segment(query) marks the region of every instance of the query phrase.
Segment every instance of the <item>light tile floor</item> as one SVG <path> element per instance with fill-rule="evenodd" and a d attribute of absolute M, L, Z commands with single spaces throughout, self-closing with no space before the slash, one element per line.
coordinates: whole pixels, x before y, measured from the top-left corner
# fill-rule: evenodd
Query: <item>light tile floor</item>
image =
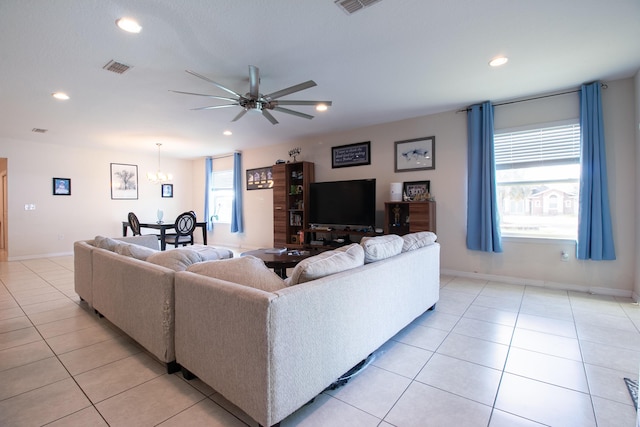
<path fill-rule="evenodd" d="M 371 365 L 342 388 L 325 392 L 283 421 L 282 426 L 493 426 L 633 426 L 636 412 L 622 378 L 637 378 L 640 365 L 640 308 L 627 299 L 443 276 L 441 280 L 441 298 L 435 311 L 426 312 L 379 349 Z M 167 375 L 165 368 L 106 320 L 96 317 L 73 291 L 73 257 L 60 257 L 16 262 L 0 262 L 0 426 L 237 426 L 256 425 L 226 400 L 199 380 L 185 381 L 180 374 Z"/>

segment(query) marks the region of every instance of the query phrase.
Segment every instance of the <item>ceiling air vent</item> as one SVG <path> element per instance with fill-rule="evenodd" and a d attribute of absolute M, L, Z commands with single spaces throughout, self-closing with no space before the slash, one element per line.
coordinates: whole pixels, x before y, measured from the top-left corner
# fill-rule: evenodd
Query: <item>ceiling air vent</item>
<path fill-rule="evenodd" d="M 131 66 L 112 60 L 107 63 L 107 64 L 103 66 L 103 69 L 119 74 L 122 74 L 127 71 L 131 68 Z"/>
<path fill-rule="evenodd" d="M 352 14 L 364 8 L 373 5 L 381 0 L 335 0 L 335 4 L 337 4 L 344 12 L 348 14 Z"/>
<path fill-rule="evenodd" d="M 35 128 L 34 129 L 33 127 L 32 132 L 37 133 L 46 133 L 47 131 L 47 129 Z"/>

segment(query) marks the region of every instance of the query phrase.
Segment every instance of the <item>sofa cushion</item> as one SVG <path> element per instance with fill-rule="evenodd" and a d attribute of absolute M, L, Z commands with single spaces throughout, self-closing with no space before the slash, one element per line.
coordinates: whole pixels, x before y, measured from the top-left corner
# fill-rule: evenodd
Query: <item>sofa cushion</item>
<path fill-rule="evenodd" d="M 130 257 L 135 258 L 141 260 L 146 260 L 149 256 L 158 252 L 157 250 L 154 250 L 147 247 L 134 244 L 120 243 L 115 248 L 115 252 L 121 255 Z"/>
<path fill-rule="evenodd" d="M 114 239 L 102 236 L 96 236 L 94 239 L 94 245 L 99 248 L 104 249 L 111 251 L 115 251 L 116 246 L 122 243 Z"/>
<path fill-rule="evenodd" d="M 290 286 L 310 281 L 332 274 L 358 267 L 364 265 L 364 250 L 360 244 L 355 243 L 333 250 L 327 251 L 305 259 L 298 263 L 294 269 L 291 276 L 286 283 Z"/>
<path fill-rule="evenodd" d="M 403 238 L 397 235 L 391 234 L 392 235 L 387 235 L 371 237 L 363 237 L 360 243 L 364 250 L 364 262 L 369 263 L 381 260 L 401 253 L 404 241 Z"/>
<path fill-rule="evenodd" d="M 203 261 L 202 257 L 198 252 L 188 249 L 182 250 L 170 250 L 157 252 L 147 257 L 146 261 L 158 265 L 177 271 L 184 271 L 191 265 Z"/>
<path fill-rule="evenodd" d="M 417 232 L 402 236 L 404 242 L 402 248 L 402 252 L 405 252 L 423 247 L 434 243 L 437 239 L 436 233 L 430 232 Z"/>
<path fill-rule="evenodd" d="M 189 246 L 177 248 L 177 250 L 191 250 L 197 252 L 201 257 L 203 261 L 215 260 L 233 258 L 233 253 L 231 250 L 198 244 L 194 244 Z"/>
<path fill-rule="evenodd" d="M 284 280 L 267 267 L 261 259 L 248 255 L 243 257 L 221 260 L 204 262 L 192 265 L 187 268 L 187 271 L 255 288 L 270 292 L 276 291 L 285 287 Z"/>

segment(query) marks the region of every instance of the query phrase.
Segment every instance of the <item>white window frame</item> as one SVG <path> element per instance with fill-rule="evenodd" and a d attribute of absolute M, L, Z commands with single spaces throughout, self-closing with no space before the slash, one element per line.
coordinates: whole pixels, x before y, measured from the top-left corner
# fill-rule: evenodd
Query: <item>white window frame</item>
<path fill-rule="evenodd" d="M 231 210 L 234 199 L 233 176 L 233 169 L 228 170 L 212 171 L 212 180 L 210 212 L 214 223 L 223 224 L 231 224 Z"/>
<path fill-rule="evenodd" d="M 521 133 L 564 126 L 572 126 L 579 131 L 579 118 L 564 121 L 541 123 L 518 128 L 498 129 L 494 130 L 496 159 L 496 183 L 498 191 L 501 233 L 503 237 L 510 237 L 530 239 L 558 239 L 575 240 L 577 236 L 577 209 L 579 204 L 580 146 L 580 132 L 576 135 L 572 135 L 573 144 L 559 136 L 557 140 L 561 149 L 550 155 L 548 150 L 535 152 L 534 147 L 550 148 L 543 143 L 548 140 L 554 143 L 553 138 L 548 137 L 540 144 L 523 145 L 525 151 L 520 151 L 518 145 L 509 145 L 505 142 L 500 146 L 500 135 L 515 133 L 513 141 L 519 136 L 527 137 Z M 563 191 L 564 195 L 569 194 L 570 200 L 564 199 L 564 203 L 559 201 L 553 215 L 546 210 L 544 197 L 549 198 L 540 192 L 537 198 L 531 198 L 531 186 Z M 524 193 L 525 199 L 519 201 L 526 209 L 512 209 L 515 204 L 512 195 Z M 537 171 L 545 170 L 544 175 L 535 177 Z M 550 174 L 559 174 L 554 178 L 549 178 Z M 559 223 L 565 225 L 558 228 Z M 517 189 L 518 185 L 524 189 Z"/>

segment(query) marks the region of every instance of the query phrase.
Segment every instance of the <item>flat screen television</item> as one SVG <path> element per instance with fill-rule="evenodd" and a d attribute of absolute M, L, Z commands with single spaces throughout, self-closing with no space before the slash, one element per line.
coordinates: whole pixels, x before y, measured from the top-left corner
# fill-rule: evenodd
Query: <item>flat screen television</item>
<path fill-rule="evenodd" d="M 314 225 L 331 226 L 339 225 L 344 226 L 375 227 L 376 191 L 376 179 L 363 179 L 361 180 L 354 180 L 311 183 L 309 191 L 309 222 Z"/>

